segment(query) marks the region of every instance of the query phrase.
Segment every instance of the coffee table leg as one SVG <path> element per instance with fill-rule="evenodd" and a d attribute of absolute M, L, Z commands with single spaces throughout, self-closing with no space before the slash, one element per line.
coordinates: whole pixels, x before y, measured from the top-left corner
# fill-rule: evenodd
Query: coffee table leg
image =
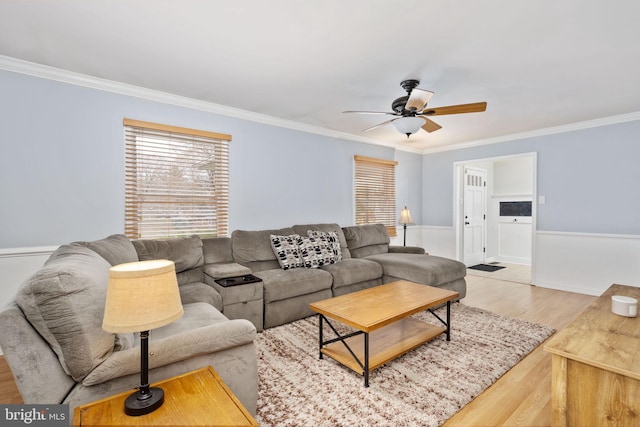
<path fill-rule="evenodd" d="M 364 385 L 365 387 L 369 387 L 369 333 L 364 332 Z"/>
<path fill-rule="evenodd" d="M 323 315 L 319 314 L 318 316 L 319 320 L 319 359 L 323 359 L 322 347 L 323 345 Z"/>
<path fill-rule="evenodd" d="M 449 341 L 450 341 L 450 333 L 451 325 L 450 327 L 451 322 L 450 315 L 451 302 L 449 301 L 447 301 L 447 319 L 446 324 L 447 322 L 446 329 L 446 340 Z"/>

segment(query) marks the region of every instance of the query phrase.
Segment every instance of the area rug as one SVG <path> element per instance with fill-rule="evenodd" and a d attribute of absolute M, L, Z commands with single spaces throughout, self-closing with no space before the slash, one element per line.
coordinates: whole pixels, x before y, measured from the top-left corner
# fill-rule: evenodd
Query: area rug
<path fill-rule="evenodd" d="M 370 388 L 364 388 L 363 377 L 325 356 L 321 361 L 318 357 L 318 320 L 315 316 L 263 331 L 256 339 L 258 358 L 259 392 L 256 418 L 261 426 L 439 426 L 482 392 L 554 332 L 550 327 L 518 319 L 509 318 L 454 302 L 451 313 L 452 325 L 451 341 L 447 342 L 444 335 L 370 372 Z M 413 316 L 438 325 L 437 321 L 428 311 Z M 443 308 L 438 313 L 443 319 L 446 313 Z"/>
<path fill-rule="evenodd" d="M 505 268 L 504 266 L 493 265 L 487 264 L 479 264 L 472 266 L 471 266 L 467 268 L 488 272 L 492 272 Z"/>

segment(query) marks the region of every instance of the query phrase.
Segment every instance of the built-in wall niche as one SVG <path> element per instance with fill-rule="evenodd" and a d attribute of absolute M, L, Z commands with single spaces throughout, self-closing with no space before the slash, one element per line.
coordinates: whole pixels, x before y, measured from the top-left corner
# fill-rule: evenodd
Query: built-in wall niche
<path fill-rule="evenodd" d="M 499 201 L 499 217 L 532 217 L 532 201 Z"/>

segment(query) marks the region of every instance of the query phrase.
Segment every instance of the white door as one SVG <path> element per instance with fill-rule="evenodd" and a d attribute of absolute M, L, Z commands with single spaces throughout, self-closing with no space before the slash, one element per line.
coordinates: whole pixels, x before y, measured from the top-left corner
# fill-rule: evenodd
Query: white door
<path fill-rule="evenodd" d="M 485 259 L 485 227 L 486 219 L 485 204 L 486 190 L 486 170 L 469 168 L 465 168 L 464 173 L 464 202 L 463 217 L 464 225 L 463 229 L 464 243 L 464 263 L 468 266 L 483 263 Z"/>

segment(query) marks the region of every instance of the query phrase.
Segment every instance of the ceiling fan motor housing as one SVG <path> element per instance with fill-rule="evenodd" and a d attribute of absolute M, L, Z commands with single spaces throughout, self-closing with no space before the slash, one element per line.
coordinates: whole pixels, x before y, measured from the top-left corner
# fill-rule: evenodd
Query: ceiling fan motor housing
<path fill-rule="evenodd" d="M 409 97 L 408 94 L 407 96 L 403 96 L 398 98 L 393 101 L 392 106 L 392 110 L 396 113 L 400 115 L 404 115 L 409 112 L 405 110 L 405 106 Z"/>
<path fill-rule="evenodd" d="M 400 85 L 407 92 L 407 96 L 400 97 L 394 100 L 392 104 L 392 110 L 396 113 L 403 116 L 415 116 L 415 111 L 410 111 L 405 109 L 406 104 L 413 89 L 419 86 L 420 80 L 410 79 L 402 81 Z"/>

